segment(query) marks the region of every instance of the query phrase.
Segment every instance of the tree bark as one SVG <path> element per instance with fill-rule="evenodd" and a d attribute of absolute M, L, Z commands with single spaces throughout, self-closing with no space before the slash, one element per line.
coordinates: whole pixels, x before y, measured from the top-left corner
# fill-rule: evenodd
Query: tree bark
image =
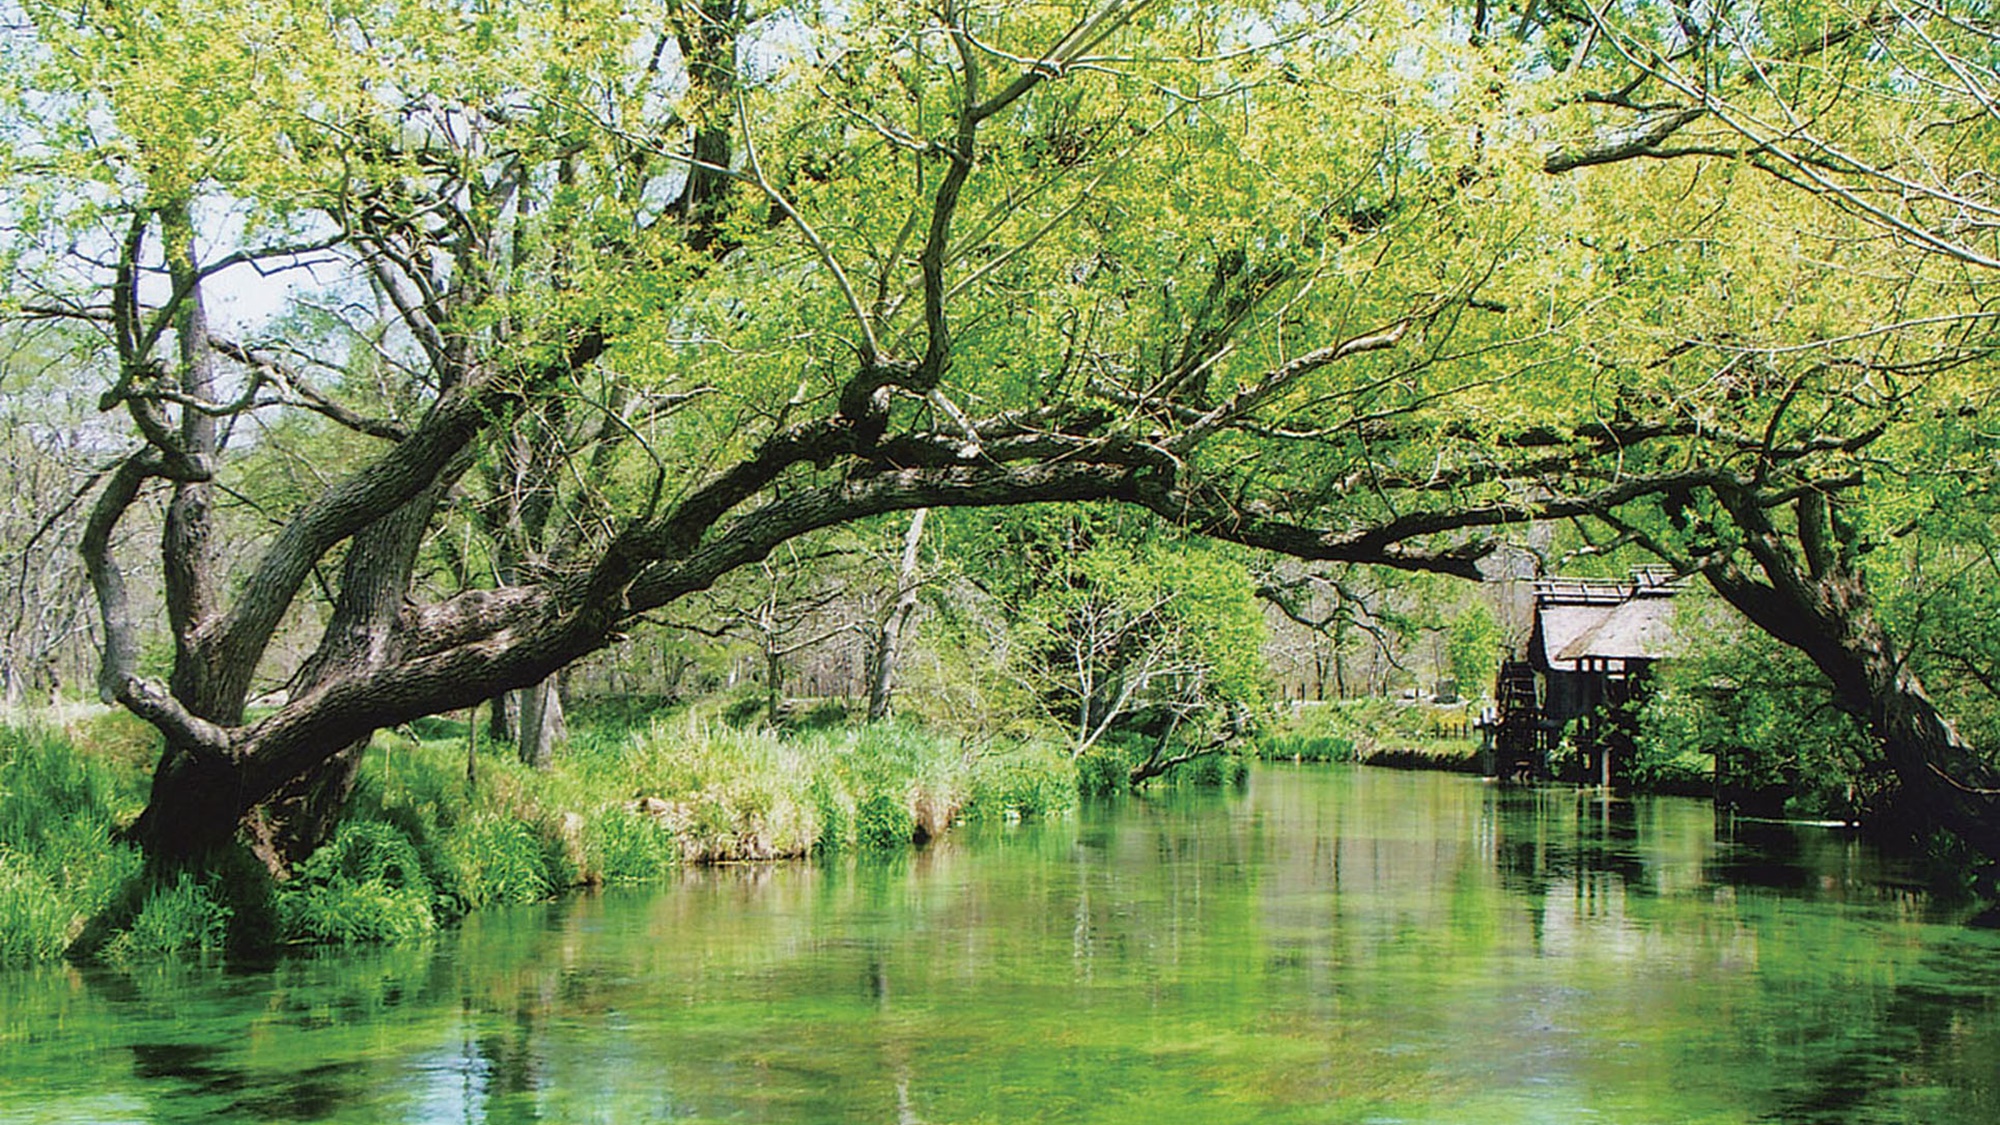
<path fill-rule="evenodd" d="M 917 576 L 918 550 L 928 509 L 920 509 L 913 512 L 905 537 L 898 573 L 896 598 L 890 611 L 879 622 L 870 648 L 868 722 L 878 722 L 887 718 L 890 711 L 898 652 L 910 619 L 916 606 L 918 589 Z"/>
<path fill-rule="evenodd" d="M 1874 615 L 1864 583 L 1858 574 L 1824 575 L 1803 590 L 1811 599 L 1786 598 L 1771 585 L 1749 582 L 1739 575 L 1711 575 L 1712 583 L 1727 601 L 1766 632 L 1805 653 L 1830 680 L 1842 706 L 1863 720 L 1902 789 L 1881 827 L 1919 838 L 1940 827 L 1949 830 L 1991 862 L 2000 862 L 2000 776 L 1935 705 L 1918 677 Z"/>
<path fill-rule="evenodd" d="M 553 767 L 556 751 L 568 738 L 560 676 L 553 674 L 514 694 L 519 698 L 519 737 L 517 745 L 519 761 L 532 768 L 546 771 Z"/>
<path fill-rule="evenodd" d="M 1725 600 L 1774 638 L 1803 652 L 1828 678 L 1841 705 L 1863 720 L 1902 788 L 1886 826 L 1920 838 L 1942 827 L 1994 864 L 2000 864 L 2000 771 L 1969 744 L 1929 697 L 1917 673 L 1877 615 L 1864 576 L 1855 563 L 1853 535 L 1824 495 L 1811 491 L 1793 505 L 1797 529 L 1790 540 L 1770 521 L 1769 502 L 1746 489 L 1724 486 L 1716 493 L 1743 535 L 1744 546 L 1764 579 L 1759 582 L 1731 559 L 1719 560 L 1706 570 L 1711 584 Z"/>

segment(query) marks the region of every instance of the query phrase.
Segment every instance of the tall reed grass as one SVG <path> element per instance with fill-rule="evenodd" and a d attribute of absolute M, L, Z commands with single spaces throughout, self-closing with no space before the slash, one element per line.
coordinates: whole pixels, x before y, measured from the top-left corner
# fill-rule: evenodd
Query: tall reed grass
<path fill-rule="evenodd" d="M 1077 803 L 1077 772 L 1063 753 L 1041 745 L 977 746 L 906 724 L 824 728 L 783 735 L 683 717 L 580 736 L 552 770 L 537 773 L 503 753 L 480 753 L 474 783 L 468 785 L 463 725 L 429 719 L 414 734 L 382 734 L 368 754 L 350 811 L 329 842 L 276 885 L 240 848 L 191 870 L 150 870 L 135 848 L 115 841 L 115 828 L 136 814 L 145 797 L 144 754 L 80 747 L 61 731 L 0 728 L 0 965 L 45 961 L 64 955 L 119 959 L 280 943 L 348 943 L 411 940 L 484 906 L 541 900 L 576 886 L 661 880 L 683 865 L 900 850 L 939 835 L 961 820 L 1030 818 L 1064 814 Z"/>
<path fill-rule="evenodd" d="M 142 864 L 137 850 L 111 842 L 111 832 L 123 809 L 136 807 L 134 797 L 102 760 L 77 752 L 65 735 L 50 728 L 0 728 L 0 965 L 15 965 L 57 958 L 81 936 L 91 919 L 120 901 L 139 874 Z"/>

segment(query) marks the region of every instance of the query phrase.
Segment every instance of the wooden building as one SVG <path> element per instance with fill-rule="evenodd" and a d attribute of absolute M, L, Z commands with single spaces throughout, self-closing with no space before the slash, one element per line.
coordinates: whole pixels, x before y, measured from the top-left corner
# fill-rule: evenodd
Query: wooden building
<path fill-rule="evenodd" d="M 1642 702 L 1653 665 L 1670 651 L 1672 603 L 1682 584 L 1666 571 L 1640 568 L 1625 579 L 1550 578 L 1535 580 L 1533 621 L 1525 660 L 1504 661 L 1496 684 L 1496 711 L 1487 724 L 1494 746 L 1494 772 L 1502 777 L 1544 779 L 1551 776 L 1550 753 L 1566 728 L 1582 757 L 1572 781 L 1614 785 L 1631 759 L 1637 705 Z"/>

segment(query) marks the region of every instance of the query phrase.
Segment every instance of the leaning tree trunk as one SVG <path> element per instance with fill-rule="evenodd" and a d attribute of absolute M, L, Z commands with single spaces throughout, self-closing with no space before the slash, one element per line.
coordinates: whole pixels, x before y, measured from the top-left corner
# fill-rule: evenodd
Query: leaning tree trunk
<path fill-rule="evenodd" d="M 408 593 L 416 559 L 443 487 L 431 488 L 356 536 L 346 557 L 334 613 L 318 649 L 299 675 L 297 690 L 306 694 L 358 669 L 379 665 L 395 658 L 397 620 Z M 244 818 L 253 849 L 273 872 L 284 872 L 330 837 L 357 781 L 369 739 L 349 741 L 336 753 L 292 779 Z"/>
<path fill-rule="evenodd" d="M 1745 544 L 1767 581 L 1758 581 L 1731 561 L 1709 568 L 1710 583 L 1726 601 L 1775 638 L 1801 651 L 1830 679 L 1841 705 L 1862 720 L 1900 784 L 1900 794 L 1885 826 L 1921 839 L 1939 828 L 1949 831 L 1994 864 L 2000 864 L 2000 771 L 1963 738 L 1952 721 L 1939 710 L 1876 613 L 1862 573 L 1854 562 L 1853 535 L 1823 497 L 1814 494 L 1796 503 L 1796 551 L 1768 519 L 1766 508 L 1747 495 L 1722 492 L 1720 496 L 1745 534 Z"/>

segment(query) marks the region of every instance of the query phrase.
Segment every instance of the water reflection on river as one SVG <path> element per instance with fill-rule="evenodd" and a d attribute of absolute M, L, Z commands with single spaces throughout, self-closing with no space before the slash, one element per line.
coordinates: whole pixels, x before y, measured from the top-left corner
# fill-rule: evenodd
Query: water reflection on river
<path fill-rule="evenodd" d="M 1261 769 L 1246 793 L 1178 795 L 1115 803 L 1063 823 L 967 833 L 895 861 L 693 870 L 672 887 L 587 895 L 546 907 L 485 914 L 426 946 L 289 959 L 276 965 L 0 974 L 0 1121 L 220 1120 L 928 1122 L 1991 1122 L 2000 1121 L 2000 936 L 1956 926 L 1863 845 L 1832 833 L 1767 826 L 1718 834 L 1709 808 L 1691 800 L 1608 802 L 1566 791 L 1506 791 L 1462 778 L 1363 769 Z"/>

